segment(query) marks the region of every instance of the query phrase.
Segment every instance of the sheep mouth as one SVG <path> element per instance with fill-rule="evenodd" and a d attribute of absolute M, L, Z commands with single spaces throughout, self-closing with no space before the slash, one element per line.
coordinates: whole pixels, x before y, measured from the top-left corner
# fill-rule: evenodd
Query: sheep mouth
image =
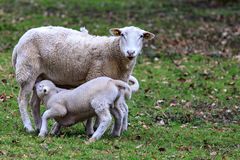
<path fill-rule="evenodd" d="M 136 57 L 134 56 L 129 56 L 127 58 L 130 60 L 132 60 Z"/>

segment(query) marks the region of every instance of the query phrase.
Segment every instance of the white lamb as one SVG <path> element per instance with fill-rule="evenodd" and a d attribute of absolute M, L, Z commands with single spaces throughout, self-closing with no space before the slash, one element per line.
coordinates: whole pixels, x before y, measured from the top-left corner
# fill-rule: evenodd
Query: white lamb
<path fill-rule="evenodd" d="M 72 90 L 61 90 L 57 87 L 49 80 L 44 80 L 36 84 L 36 91 L 38 96 L 44 103 L 47 109 L 42 116 L 42 125 L 40 131 L 39 136 L 44 137 L 47 133 L 47 120 L 50 118 L 54 118 L 57 122 L 54 126 L 52 132 L 53 134 L 57 134 L 62 126 L 70 126 L 78 122 L 83 121 L 94 116 L 98 116 L 100 121 L 97 129 L 94 133 L 90 139 L 91 142 L 96 140 L 100 138 L 104 133 L 110 124 L 112 119 L 111 117 L 110 110 L 113 109 L 119 98 L 121 94 L 122 95 L 129 99 L 131 96 L 131 89 L 128 84 L 122 81 L 118 80 L 114 80 L 110 78 L 106 77 L 98 77 L 98 78 L 91 80 L 76 88 Z"/>
<path fill-rule="evenodd" d="M 27 110 L 28 101 L 28 97 L 32 92 L 35 83 L 41 80 L 46 79 L 52 80 L 54 84 L 64 86 L 75 87 L 97 77 L 105 76 L 121 80 L 128 82 L 130 76 L 135 65 L 137 56 L 140 52 L 142 48 L 144 40 L 149 40 L 153 38 L 153 34 L 136 27 L 129 27 L 109 29 L 113 36 L 112 37 L 100 36 L 95 36 L 87 34 L 88 33 L 61 27 L 54 27 L 50 26 L 31 29 L 22 36 L 13 51 L 12 60 L 13 65 L 16 69 L 16 79 L 20 86 L 20 90 L 18 98 L 18 102 L 22 120 L 25 128 L 30 132 L 33 130 Z M 41 128 L 40 105 L 40 101 L 35 92 L 33 92 L 30 104 L 31 104 L 34 119 L 37 129 Z"/>

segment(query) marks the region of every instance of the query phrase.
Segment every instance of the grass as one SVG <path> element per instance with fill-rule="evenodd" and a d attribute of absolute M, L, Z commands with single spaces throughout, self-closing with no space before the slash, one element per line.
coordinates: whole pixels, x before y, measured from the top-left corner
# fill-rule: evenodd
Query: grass
<path fill-rule="evenodd" d="M 80 123 L 72 127 L 64 129 L 62 134 L 58 137 L 48 137 L 42 140 L 34 134 L 24 132 L 17 105 L 17 96 L 19 88 L 14 77 L 14 71 L 11 65 L 11 50 L 23 33 L 30 28 L 45 25 L 59 25 L 77 29 L 81 26 L 86 26 L 93 34 L 107 35 L 110 27 L 129 25 L 136 25 L 158 34 L 157 39 L 162 35 L 173 37 L 174 33 L 181 32 L 186 26 L 194 27 L 206 22 L 215 25 L 229 26 L 227 22 L 219 20 L 212 23 L 207 20 L 199 23 L 198 19 L 211 15 L 213 10 L 201 8 L 188 3 L 182 3 L 176 4 L 171 1 L 141 1 L 141 4 L 137 1 L 114 1 L 106 0 L 102 2 L 96 1 L 81 1 L 73 0 L 69 2 L 61 1 L 55 2 L 46 0 L 34 1 L 9 1 L 1 0 L 0 11 L 0 90 L 0 159 L 116 159 L 238 159 L 240 146 L 240 113 L 239 103 L 240 95 L 240 76 L 239 63 L 233 58 L 226 58 L 219 56 L 208 56 L 200 54 L 190 54 L 184 55 L 173 53 L 163 52 L 161 43 L 157 41 L 152 42 L 156 49 L 147 48 L 143 51 L 148 54 L 140 56 L 134 72 L 140 83 L 140 89 L 128 103 L 130 112 L 129 119 L 130 124 L 128 131 L 118 138 L 112 138 L 106 134 L 102 139 L 93 144 L 88 145 L 84 143 L 87 138 L 84 133 L 84 128 Z M 235 16 L 239 4 L 229 5 L 225 7 L 214 8 L 214 14 L 229 17 Z M 175 15 L 184 16 L 184 20 L 180 22 L 178 18 L 174 19 Z M 185 18 L 191 11 L 194 18 Z M 157 15 L 165 14 L 160 21 Z M 162 28 L 168 32 L 162 33 Z M 183 26 L 177 25 L 179 22 Z M 184 34 L 180 38 L 184 39 Z"/>

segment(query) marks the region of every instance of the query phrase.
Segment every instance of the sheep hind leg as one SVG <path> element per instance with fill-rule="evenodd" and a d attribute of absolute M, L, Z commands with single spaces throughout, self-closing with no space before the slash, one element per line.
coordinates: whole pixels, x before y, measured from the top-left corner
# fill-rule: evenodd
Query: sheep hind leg
<path fill-rule="evenodd" d="M 25 56 L 27 57 L 21 58 L 16 62 L 16 72 L 15 70 L 16 76 L 16 80 L 20 86 L 20 89 L 18 99 L 18 103 L 19 109 L 23 123 L 24 127 L 25 128 L 27 132 L 33 132 L 34 130 L 31 123 L 27 109 L 29 100 L 29 97 L 32 92 L 33 88 L 38 76 L 39 76 L 40 66 L 38 62 L 38 58 L 31 57 Z M 28 55 L 23 53 L 19 55 Z"/>
<path fill-rule="evenodd" d="M 35 80 L 33 80 L 27 83 L 23 83 L 25 84 L 21 85 L 19 94 L 18 99 L 19 108 L 21 116 L 24 126 L 24 128 L 25 128 L 27 132 L 32 132 L 35 130 L 32 127 L 32 126 L 29 115 L 27 110 L 28 102 L 28 98 L 31 93 L 35 83 Z"/>
<path fill-rule="evenodd" d="M 97 101 L 93 101 L 92 100 L 91 105 L 95 111 L 98 117 L 100 122 L 98 127 L 96 131 L 95 131 L 93 135 L 89 140 L 89 142 L 93 142 L 101 138 L 101 137 L 105 132 L 110 125 L 111 123 L 112 118 L 109 110 L 109 105 L 105 103 L 101 103 L 101 101 L 95 100 Z"/>
<path fill-rule="evenodd" d="M 116 137 L 120 136 L 122 128 L 123 120 L 123 116 L 124 116 L 122 112 L 118 106 L 113 106 L 115 107 L 110 109 L 111 113 L 113 116 L 115 121 L 113 126 L 112 128 L 111 135 L 115 137 Z"/>
<path fill-rule="evenodd" d="M 128 125 L 128 104 L 127 106 L 126 102 L 122 102 L 124 103 L 121 103 L 121 108 L 123 111 L 124 116 L 123 117 L 123 122 L 121 132 L 126 131 L 127 131 Z"/>
<path fill-rule="evenodd" d="M 128 107 L 127 105 L 124 97 L 123 95 L 123 93 L 115 103 L 115 107 L 117 112 L 117 115 L 118 113 L 120 118 L 119 119 L 121 118 L 121 126 L 120 131 L 117 131 L 121 133 L 117 133 L 120 135 L 122 132 L 127 130 L 128 124 Z M 116 128 L 115 133 L 117 130 Z"/>
<path fill-rule="evenodd" d="M 105 132 L 111 123 L 111 115 L 108 109 L 105 109 L 99 113 L 97 113 L 99 117 L 100 121 L 100 123 L 97 129 L 94 133 L 92 137 L 89 140 L 89 142 L 93 142 L 101 138 L 101 137 Z"/>

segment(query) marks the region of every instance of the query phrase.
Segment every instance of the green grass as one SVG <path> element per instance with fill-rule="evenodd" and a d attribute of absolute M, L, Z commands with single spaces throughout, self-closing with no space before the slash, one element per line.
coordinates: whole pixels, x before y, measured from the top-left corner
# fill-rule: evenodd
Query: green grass
<path fill-rule="evenodd" d="M 226 17 L 236 16 L 240 4 L 229 5 L 212 10 L 194 6 L 188 3 L 175 3 L 171 1 L 130 1 L 116 1 L 106 0 L 102 2 L 98 1 L 81 1 L 74 0 L 66 2 L 62 0 L 57 2 L 45 0 L 28 2 L 24 0 L 18 1 L 0 0 L 0 101 L 0 159 L 133 159 L 238 159 L 240 155 L 240 102 L 240 64 L 232 58 L 224 58 L 220 56 L 208 56 L 197 54 L 182 55 L 178 54 L 167 54 L 161 50 L 162 43 L 158 41 L 162 35 L 173 36 L 175 32 L 180 32 L 187 27 L 196 27 L 202 23 L 199 19 L 203 17 L 212 17 L 212 13 Z M 148 53 L 148 57 L 142 54 L 139 58 L 134 73 L 140 83 L 140 90 L 128 101 L 129 109 L 129 129 L 120 138 L 113 138 L 106 134 L 98 142 L 88 145 L 84 144 L 87 139 L 81 123 L 65 129 L 59 137 L 53 137 L 49 136 L 45 139 L 41 139 L 35 134 L 29 134 L 24 131 L 17 105 L 17 98 L 19 87 L 15 80 L 14 71 L 11 65 L 11 52 L 13 47 L 24 32 L 30 28 L 44 25 L 59 25 L 77 29 L 81 26 L 86 26 L 93 34 L 108 35 L 108 28 L 129 25 L 136 25 L 157 34 L 157 40 L 152 42 L 157 49 L 147 48 L 144 53 Z M 208 18 L 205 22 L 213 25 L 228 26 L 227 22 L 220 21 L 208 22 Z M 184 21 L 178 21 L 180 15 L 184 16 Z M 158 13 L 165 14 L 162 18 L 157 17 Z M 161 29 L 165 29 L 167 31 L 162 34 Z M 192 13 L 192 18 L 188 18 L 189 13 Z M 180 38 L 184 39 L 184 34 Z"/>

